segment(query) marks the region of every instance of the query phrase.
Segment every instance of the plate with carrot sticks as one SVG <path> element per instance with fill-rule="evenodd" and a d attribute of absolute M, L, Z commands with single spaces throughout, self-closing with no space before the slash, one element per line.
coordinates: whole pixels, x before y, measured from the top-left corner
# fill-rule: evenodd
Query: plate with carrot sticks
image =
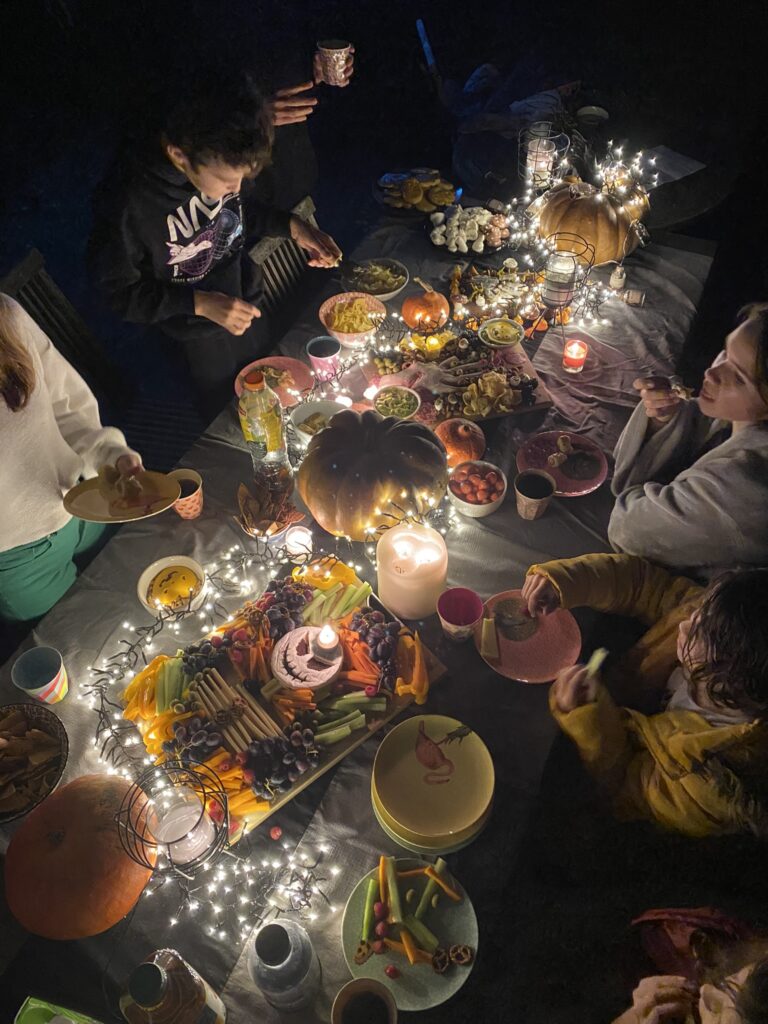
<path fill-rule="evenodd" d="M 381 856 L 378 864 L 359 881 L 348 900 L 342 923 L 342 939 L 345 958 L 353 977 L 374 979 L 385 985 L 393 995 L 400 1011 L 423 1011 L 442 1004 L 459 990 L 470 975 L 477 955 L 478 923 L 472 903 L 460 883 L 454 878 L 441 858 L 432 863 L 422 860 Z"/>

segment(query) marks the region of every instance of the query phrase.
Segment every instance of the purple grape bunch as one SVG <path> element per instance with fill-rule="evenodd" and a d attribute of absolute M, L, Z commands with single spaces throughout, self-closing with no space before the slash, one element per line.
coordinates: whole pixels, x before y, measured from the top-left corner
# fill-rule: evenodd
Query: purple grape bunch
<path fill-rule="evenodd" d="M 354 614 L 351 621 L 351 627 L 369 647 L 371 659 L 381 668 L 381 686 L 392 691 L 396 677 L 396 669 L 395 658 L 397 650 L 398 638 L 401 626 L 397 621 L 388 621 L 382 612 L 376 611 L 359 611 Z"/>
<path fill-rule="evenodd" d="M 286 728 L 283 736 L 251 741 L 244 755 L 244 778 L 249 781 L 253 792 L 260 799 L 271 800 L 277 795 L 287 792 L 300 777 L 319 763 L 320 753 L 315 743 L 314 727 L 310 715 L 302 715 Z"/>
<path fill-rule="evenodd" d="M 174 721 L 172 727 L 174 733 L 173 738 L 163 742 L 162 747 L 163 751 L 168 757 L 180 760 L 186 763 L 192 761 L 205 762 L 222 743 L 222 735 L 215 723 L 198 715 L 187 719 Z"/>
<path fill-rule="evenodd" d="M 271 581 L 266 588 L 266 594 L 272 595 L 273 599 L 266 611 L 266 615 L 269 623 L 269 633 L 271 638 L 276 640 L 303 624 L 302 611 L 312 597 L 312 588 L 288 579 L 277 579 Z"/>

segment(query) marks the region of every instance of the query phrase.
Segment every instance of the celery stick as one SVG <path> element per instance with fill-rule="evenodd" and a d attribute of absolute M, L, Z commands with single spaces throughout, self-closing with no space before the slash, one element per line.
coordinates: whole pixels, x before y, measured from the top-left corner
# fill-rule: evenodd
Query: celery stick
<path fill-rule="evenodd" d="M 410 915 L 405 917 L 405 925 L 408 930 L 416 941 L 420 948 L 430 953 L 434 953 L 439 946 L 439 941 L 435 935 L 424 925 L 422 921 L 417 920 L 414 916 Z"/>
<path fill-rule="evenodd" d="M 309 624 L 314 615 L 315 611 L 323 604 L 327 595 L 325 591 L 317 590 L 315 594 L 310 602 L 303 607 L 302 614 L 303 620 L 305 624 Z"/>
<path fill-rule="evenodd" d="M 365 582 L 355 589 L 349 598 L 344 610 L 345 615 L 362 604 L 372 591 L 369 584 Z"/>
<path fill-rule="evenodd" d="M 321 745 L 332 745 L 350 736 L 352 731 L 348 724 L 323 733 L 315 733 L 315 742 Z"/>
<path fill-rule="evenodd" d="M 376 713 L 386 711 L 387 707 L 387 703 L 386 700 L 380 700 L 372 699 L 369 705 L 361 706 L 360 710 L 366 713 Z"/>
<path fill-rule="evenodd" d="M 273 677 L 270 681 L 261 688 L 261 696 L 266 699 L 271 698 L 282 686 L 279 680 Z"/>
<path fill-rule="evenodd" d="M 368 880 L 361 935 L 361 939 L 364 943 L 370 941 L 373 929 L 374 909 L 374 904 L 378 899 L 378 879 L 375 877 Z"/>
<path fill-rule="evenodd" d="M 374 699 L 367 696 L 363 690 L 355 690 L 348 694 L 324 702 L 321 709 L 323 712 L 344 709 L 357 704 L 364 705 Z"/>
<path fill-rule="evenodd" d="M 423 893 L 420 901 L 414 915 L 415 919 L 420 921 L 426 913 L 430 906 L 431 899 L 438 886 L 434 880 L 429 879 Z M 446 872 L 447 864 L 442 858 L 438 858 L 434 865 L 434 870 L 441 876 Z"/>
<path fill-rule="evenodd" d="M 320 725 L 316 731 L 316 736 L 324 734 L 341 726 L 348 725 L 351 727 L 353 722 L 357 722 L 358 718 L 362 717 L 360 710 L 354 710 L 337 721 L 333 721 L 324 725 Z"/>
<path fill-rule="evenodd" d="M 336 596 L 343 585 L 340 582 L 335 584 L 325 592 L 326 596 L 322 606 L 322 610 L 319 616 L 320 620 L 325 620 L 329 618 L 329 613 L 331 608 L 336 601 Z"/>
<path fill-rule="evenodd" d="M 165 669 L 167 662 L 162 662 L 157 671 L 155 692 L 156 708 L 157 715 L 163 713 L 167 710 L 167 690 L 165 674 Z"/>
<path fill-rule="evenodd" d="M 358 588 L 353 584 L 348 584 L 342 592 L 337 603 L 334 608 L 334 618 L 342 618 L 349 609 L 349 603 L 350 599 L 354 594 Z"/>
<path fill-rule="evenodd" d="M 396 858 L 387 856 L 386 861 L 387 899 L 390 917 L 394 924 L 403 924 L 402 912 L 397 878 L 396 865 Z"/>

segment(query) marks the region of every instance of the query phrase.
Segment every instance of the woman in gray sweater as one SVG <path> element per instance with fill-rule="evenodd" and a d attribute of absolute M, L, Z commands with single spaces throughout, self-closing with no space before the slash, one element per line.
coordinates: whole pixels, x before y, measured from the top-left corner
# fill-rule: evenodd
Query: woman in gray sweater
<path fill-rule="evenodd" d="M 727 336 L 725 347 L 705 373 L 699 397 L 687 401 L 659 380 L 635 380 L 641 399 L 616 446 L 613 491 L 617 498 L 609 523 L 609 540 L 617 551 L 638 555 L 691 576 L 708 578 L 727 568 L 768 565 L 768 302 L 743 309 L 738 327 Z"/>

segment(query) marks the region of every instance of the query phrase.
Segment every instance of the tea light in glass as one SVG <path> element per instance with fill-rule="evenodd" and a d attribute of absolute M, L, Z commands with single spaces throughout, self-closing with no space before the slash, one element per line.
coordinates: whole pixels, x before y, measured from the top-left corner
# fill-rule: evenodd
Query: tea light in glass
<path fill-rule="evenodd" d="M 577 273 L 577 259 L 573 253 L 565 252 L 552 252 L 547 259 L 544 271 L 544 279 L 541 290 L 541 300 L 547 307 L 565 307 L 570 303 L 574 295 Z"/>
<path fill-rule="evenodd" d="M 217 837 L 214 825 L 195 792 L 184 785 L 167 789 L 154 798 L 154 813 L 151 831 L 156 841 L 165 845 L 169 859 L 176 865 L 183 866 L 191 863 L 206 853 Z"/>
<path fill-rule="evenodd" d="M 556 152 L 555 142 L 548 138 L 534 137 L 528 143 L 526 161 L 526 172 L 534 188 L 544 188 L 548 185 L 551 178 L 555 160 Z"/>
<path fill-rule="evenodd" d="M 563 353 L 563 367 L 566 372 L 573 373 L 580 373 L 583 369 L 588 352 L 588 345 L 582 341 L 576 340 L 572 340 L 565 343 Z"/>
<path fill-rule="evenodd" d="M 288 554 L 292 561 L 299 562 L 305 562 L 311 557 L 313 548 L 313 536 L 311 531 L 307 527 L 299 526 L 292 526 L 287 530 L 284 541 L 284 545 Z"/>
<path fill-rule="evenodd" d="M 420 619 L 435 613 L 437 600 L 445 588 L 447 573 L 447 549 L 442 535 L 426 525 L 409 523 L 392 527 L 383 533 L 377 545 L 377 579 L 378 595 L 385 606 L 397 616 L 407 619 Z"/>
<path fill-rule="evenodd" d="M 325 664 L 331 665 L 340 657 L 341 653 L 339 638 L 337 633 L 330 624 L 326 624 L 312 637 L 312 654 L 315 659 Z"/>

